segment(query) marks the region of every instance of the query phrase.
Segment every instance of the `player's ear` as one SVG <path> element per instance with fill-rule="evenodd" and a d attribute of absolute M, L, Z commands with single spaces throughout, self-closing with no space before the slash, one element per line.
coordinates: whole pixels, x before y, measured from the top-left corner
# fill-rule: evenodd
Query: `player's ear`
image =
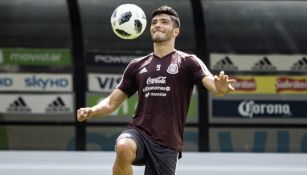
<path fill-rule="evenodd" d="M 177 37 L 179 35 L 180 31 L 180 29 L 179 28 L 175 28 L 174 31 L 174 36 Z"/>

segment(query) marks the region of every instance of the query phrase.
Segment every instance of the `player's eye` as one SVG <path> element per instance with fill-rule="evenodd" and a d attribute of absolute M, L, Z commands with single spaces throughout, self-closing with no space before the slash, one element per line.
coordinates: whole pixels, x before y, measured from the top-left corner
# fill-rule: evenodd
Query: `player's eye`
<path fill-rule="evenodd" d="M 151 23 L 151 25 L 153 25 L 157 24 L 157 20 L 153 20 Z"/>
<path fill-rule="evenodd" d="M 170 24 L 170 20 L 164 19 L 162 21 L 161 19 L 161 24 L 166 25 Z"/>

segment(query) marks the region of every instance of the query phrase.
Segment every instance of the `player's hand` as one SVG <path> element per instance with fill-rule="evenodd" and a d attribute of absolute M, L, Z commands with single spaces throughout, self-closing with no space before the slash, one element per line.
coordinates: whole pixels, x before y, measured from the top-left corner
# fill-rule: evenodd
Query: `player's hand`
<path fill-rule="evenodd" d="M 92 116 L 93 111 L 92 110 L 90 107 L 84 107 L 86 108 L 81 108 L 77 110 L 77 120 L 80 122 L 82 122 L 86 120 L 91 118 Z"/>
<path fill-rule="evenodd" d="M 231 91 L 235 91 L 235 89 L 232 85 L 235 81 L 235 79 L 230 79 L 227 74 L 226 76 L 224 73 L 224 71 L 221 71 L 219 75 L 219 76 L 214 75 L 214 80 L 216 88 L 216 95 L 220 95 L 222 96 L 226 94 Z"/>

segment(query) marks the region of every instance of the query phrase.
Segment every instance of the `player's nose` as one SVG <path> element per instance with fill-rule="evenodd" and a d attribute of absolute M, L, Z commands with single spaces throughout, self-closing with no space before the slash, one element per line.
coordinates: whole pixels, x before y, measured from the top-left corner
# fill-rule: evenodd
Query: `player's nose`
<path fill-rule="evenodd" d="M 154 27 L 155 31 L 159 31 L 161 27 L 159 23 L 157 23 Z"/>

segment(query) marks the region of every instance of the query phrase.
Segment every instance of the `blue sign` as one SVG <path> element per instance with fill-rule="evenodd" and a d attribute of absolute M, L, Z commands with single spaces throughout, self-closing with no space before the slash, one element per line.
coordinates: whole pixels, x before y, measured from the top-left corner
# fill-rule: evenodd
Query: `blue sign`
<path fill-rule="evenodd" d="M 299 119 L 306 118 L 307 120 L 307 111 L 306 109 L 307 105 L 307 101 L 293 100 L 212 100 L 212 117 L 217 118 L 263 118 L 261 119 L 268 118 L 301 118 Z"/>

